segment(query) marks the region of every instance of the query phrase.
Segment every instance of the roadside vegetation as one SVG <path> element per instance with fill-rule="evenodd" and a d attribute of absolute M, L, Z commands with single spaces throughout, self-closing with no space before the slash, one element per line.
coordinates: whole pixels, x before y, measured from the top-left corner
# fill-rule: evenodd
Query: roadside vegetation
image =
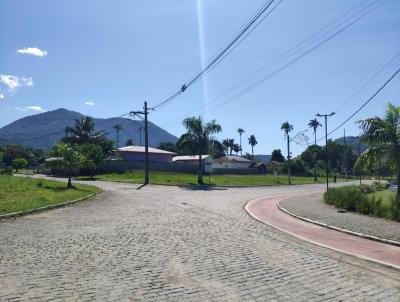
<path fill-rule="evenodd" d="M 53 205 L 59 204 L 85 197 L 100 191 L 100 189 L 96 187 L 87 185 L 77 184 L 71 189 L 67 189 L 65 183 L 54 181 L 29 178 L 6 175 L 0 175 L 0 215 L 33 209 Z"/>
<path fill-rule="evenodd" d="M 357 212 L 361 214 L 371 215 L 383 218 L 400 221 L 400 210 L 396 201 L 396 193 L 386 189 L 386 186 L 378 182 L 376 182 L 371 185 L 353 186 L 347 186 L 329 189 L 324 196 L 324 200 L 327 204 L 332 205 L 340 209 L 343 209 L 348 211 Z"/>
<path fill-rule="evenodd" d="M 278 181 L 278 177 L 268 174 L 266 175 L 213 175 L 209 176 L 204 174 L 204 184 L 216 186 L 258 186 L 281 185 L 288 185 L 288 179 L 282 176 Z M 196 174 L 167 172 L 150 172 L 150 184 L 175 185 L 188 186 L 198 184 L 197 178 Z M 95 180 L 102 180 L 120 182 L 124 182 L 140 184 L 143 183 L 144 174 L 143 171 L 131 171 L 133 172 L 121 173 L 100 174 L 95 176 Z M 292 176 L 292 184 L 310 184 L 315 182 L 313 177 Z M 322 178 L 317 182 L 324 183 L 325 179 Z M 339 182 L 344 179 L 338 179 Z M 81 177 L 81 179 L 85 179 L 85 177 Z"/>

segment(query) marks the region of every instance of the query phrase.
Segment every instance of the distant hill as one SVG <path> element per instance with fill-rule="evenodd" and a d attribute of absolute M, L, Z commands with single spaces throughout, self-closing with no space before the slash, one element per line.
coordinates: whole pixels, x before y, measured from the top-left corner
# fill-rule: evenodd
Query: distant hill
<path fill-rule="evenodd" d="M 25 117 L 5 126 L 0 129 L 0 145 L 15 144 L 48 150 L 62 138 L 66 135 L 64 130 L 67 125 L 72 127 L 75 119 L 85 117 L 80 113 L 61 108 L 59 109 Z M 141 141 L 144 146 L 144 121 L 134 121 L 130 119 L 117 117 L 104 119 L 97 118 L 93 118 L 96 130 L 104 130 L 108 133 L 107 138 L 116 142 L 116 131 L 111 127 L 117 123 L 122 124 L 123 129 L 119 134 L 119 146 L 125 146 L 127 139 L 132 139 L 135 145 L 140 145 L 140 129 L 141 127 Z M 153 147 L 158 147 L 161 142 L 168 142 L 175 143 L 177 138 L 165 130 L 150 122 L 149 123 L 149 145 Z"/>
<path fill-rule="evenodd" d="M 346 139 L 345 137 L 346 144 L 348 144 L 352 146 L 354 151 L 357 155 L 358 152 L 359 138 L 358 136 L 346 136 Z M 341 144 L 345 143 L 344 142 L 344 138 L 342 137 L 334 140 L 334 142 Z M 363 144 L 360 144 L 360 149 L 361 153 L 365 151 L 367 148 L 367 146 Z"/>
<path fill-rule="evenodd" d="M 270 161 L 272 156 L 270 155 L 254 155 L 255 160 L 256 160 L 262 163 L 266 163 Z"/>

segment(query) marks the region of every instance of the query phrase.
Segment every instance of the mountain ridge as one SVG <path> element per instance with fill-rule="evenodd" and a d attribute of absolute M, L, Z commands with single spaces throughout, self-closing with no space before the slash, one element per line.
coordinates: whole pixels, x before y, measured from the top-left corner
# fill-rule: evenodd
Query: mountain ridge
<path fill-rule="evenodd" d="M 74 119 L 78 119 L 86 116 L 80 113 L 63 108 L 58 109 L 24 117 L 13 122 L 1 128 L 0 129 L 0 145 L 13 144 L 17 144 L 29 147 L 38 148 L 45 150 L 49 150 L 55 144 L 65 135 L 65 130 L 66 126 L 72 127 L 74 123 Z M 116 124 L 122 124 L 123 130 L 119 132 L 119 146 L 125 146 L 127 139 L 132 139 L 135 145 L 144 144 L 144 121 L 134 121 L 130 119 L 121 117 L 101 118 L 93 118 L 92 116 L 96 131 L 105 130 L 107 138 L 116 142 L 116 131 L 111 127 Z M 174 143 L 178 140 L 175 136 L 153 123 L 149 121 L 149 145 L 153 147 L 158 147 L 161 142 L 169 142 Z"/>

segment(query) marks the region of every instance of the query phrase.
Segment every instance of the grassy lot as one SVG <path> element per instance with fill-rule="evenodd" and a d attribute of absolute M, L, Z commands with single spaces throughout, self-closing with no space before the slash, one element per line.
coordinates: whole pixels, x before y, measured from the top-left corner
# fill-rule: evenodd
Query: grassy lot
<path fill-rule="evenodd" d="M 66 184 L 61 182 L 12 176 L 0 175 L 0 215 L 53 205 L 62 203 L 84 197 L 100 191 L 100 189 L 96 187 L 87 185 L 74 184 L 75 188 L 71 189 L 66 189 Z"/>
<path fill-rule="evenodd" d="M 210 178 L 210 184 L 220 186 L 266 186 L 284 184 L 288 183 L 286 176 L 282 175 L 280 177 L 280 182 L 278 182 L 277 177 L 270 175 L 212 175 Z M 190 185 L 197 184 L 197 175 L 185 173 L 161 172 L 150 172 L 150 183 L 155 184 L 186 185 Z M 120 182 L 136 183 L 138 184 L 143 183 L 144 174 L 143 171 L 133 171 L 135 172 L 123 173 L 116 173 L 96 175 L 95 179 L 102 180 Z M 307 184 L 314 183 L 313 177 L 292 177 L 292 184 Z M 203 179 L 207 185 L 209 182 L 209 177 L 205 175 Z M 320 177 L 318 183 L 325 183 L 325 178 Z"/>

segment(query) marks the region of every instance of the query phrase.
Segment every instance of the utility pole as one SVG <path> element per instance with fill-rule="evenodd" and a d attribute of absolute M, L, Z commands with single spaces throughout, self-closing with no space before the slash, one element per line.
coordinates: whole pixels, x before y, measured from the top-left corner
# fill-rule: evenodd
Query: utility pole
<path fill-rule="evenodd" d="M 144 126 L 145 136 L 145 170 L 144 185 L 147 185 L 149 182 L 149 164 L 148 145 L 148 110 L 147 103 L 145 100 L 144 105 L 144 110 L 142 111 L 131 111 L 130 114 L 132 116 L 144 116 L 144 120 L 145 124 Z"/>
<path fill-rule="evenodd" d="M 325 119 L 325 137 L 326 143 L 325 147 L 326 155 L 326 189 L 328 192 L 329 186 L 329 168 L 328 149 L 328 143 L 327 122 L 327 118 L 332 116 L 336 113 L 332 112 L 331 114 L 316 114 L 317 117 L 324 117 Z"/>
<path fill-rule="evenodd" d="M 347 159 L 348 155 L 346 145 L 346 131 L 344 128 L 344 135 L 343 139 L 344 147 L 344 162 L 345 176 L 347 182 L 348 179 L 348 174 Z"/>
<path fill-rule="evenodd" d="M 363 166 L 363 162 L 361 159 L 361 165 L 360 170 L 359 174 L 360 172 L 360 176 L 359 183 L 361 187 L 362 181 L 362 172 Z M 358 155 L 360 159 L 361 153 L 360 138 L 359 136 L 358 139 Z"/>
<path fill-rule="evenodd" d="M 142 143 L 142 131 L 143 127 L 141 125 L 139 128 L 140 142 L 139 144 L 141 147 Z"/>

